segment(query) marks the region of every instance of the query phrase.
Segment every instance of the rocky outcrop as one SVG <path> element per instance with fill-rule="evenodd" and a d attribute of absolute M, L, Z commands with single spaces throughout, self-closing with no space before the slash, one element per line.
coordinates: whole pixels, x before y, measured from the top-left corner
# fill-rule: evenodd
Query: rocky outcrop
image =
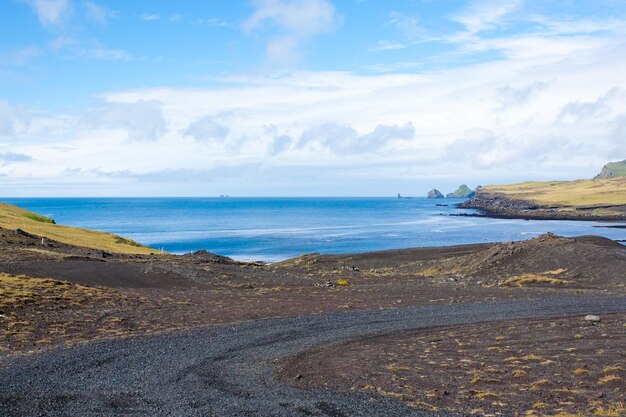
<path fill-rule="evenodd" d="M 231 258 L 211 253 L 204 250 L 200 250 L 195 252 L 182 255 L 179 255 L 183 258 L 188 259 L 192 261 L 196 264 L 210 263 L 223 264 L 237 264 L 239 263 Z"/>
<path fill-rule="evenodd" d="M 601 171 L 594 179 L 604 179 L 618 177 L 622 177 L 626 176 L 626 160 L 622 161 L 609 163 L 604 166 Z"/>
<path fill-rule="evenodd" d="M 445 196 L 448 198 L 470 198 L 474 196 L 475 192 L 470 189 L 466 184 L 462 184 L 456 191 L 452 193 L 449 193 Z"/>
<path fill-rule="evenodd" d="M 512 199 L 496 194 L 492 194 L 478 191 L 474 196 L 464 203 L 459 204 L 459 207 L 464 208 L 470 208 L 479 209 L 488 214 L 502 214 L 512 212 L 516 212 L 540 209 L 542 207 L 530 201 Z"/>
<path fill-rule="evenodd" d="M 440 191 L 435 188 L 434 188 L 428 192 L 427 197 L 427 198 L 432 199 L 440 199 L 444 198 L 444 196 Z"/>
<path fill-rule="evenodd" d="M 607 214 L 594 208 L 578 208 L 562 210 L 558 207 L 552 207 L 540 205 L 532 201 L 511 198 L 507 196 L 481 189 L 477 189 L 476 195 L 464 202 L 457 205 L 458 208 L 478 209 L 479 213 L 461 214 L 461 216 L 502 218 L 521 219 L 550 220 L 579 220 L 602 221 L 626 221 L 626 206 L 612 206 L 608 207 L 616 213 L 614 214 Z"/>

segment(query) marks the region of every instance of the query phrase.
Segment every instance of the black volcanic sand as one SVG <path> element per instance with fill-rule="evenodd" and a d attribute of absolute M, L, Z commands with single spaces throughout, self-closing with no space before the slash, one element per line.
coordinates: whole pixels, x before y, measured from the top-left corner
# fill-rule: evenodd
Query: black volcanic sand
<path fill-rule="evenodd" d="M 353 415 L 360 410 L 366 415 L 404 415 L 432 408 L 462 410 L 452 402 L 422 391 L 450 388 L 447 396 L 465 404 L 465 409 L 503 410 L 506 416 L 519 401 L 536 400 L 534 411 L 555 410 L 564 399 L 546 390 L 520 397 L 511 396 L 492 379 L 514 383 L 527 390 L 548 374 L 521 361 L 518 365 L 528 376 L 517 381 L 480 374 L 476 387 L 468 387 L 462 353 L 453 349 L 459 343 L 468 344 L 468 360 L 478 361 L 481 370 L 491 367 L 502 372 L 509 356 L 539 356 L 568 371 L 573 357 L 555 351 L 571 335 L 583 334 L 572 347 L 588 354 L 589 387 L 576 387 L 570 373 L 562 381 L 576 402 L 588 397 L 586 414 L 620 403 L 614 380 L 600 384 L 603 376 L 623 378 L 620 370 L 600 376 L 600 367 L 620 358 L 614 347 L 626 345 L 623 331 L 616 327 L 622 316 L 612 316 L 593 329 L 607 329 L 606 337 L 580 327 L 579 317 L 542 332 L 539 323 L 517 328 L 520 336 L 511 340 L 511 355 L 504 344 L 495 344 L 488 326 L 438 329 L 424 330 L 428 326 L 449 326 L 495 320 L 543 317 L 548 310 L 555 315 L 610 311 L 598 297 L 616 296 L 620 307 L 625 299 L 626 246 L 600 237 L 563 238 L 549 234 L 523 242 L 412 249 L 345 255 L 307 255 L 271 265 L 239 262 L 202 251 L 187 255 L 119 255 L 62 244 L 0 228 L 0 367 L 5 368 L 0 415 L 49 414 L 122 414 L 247 415 L 297 415 Z M 269 357 L 290 381 L 298 371 L 305 391 L 282 384 L 274 389 Z M 103 339 L 120 339 L 40 356 L 23 354 L 45 351 L 52 347 L 81 345 Z M 439 339 L 447 341 L 436 346 L 443 356 L 421 357 L 420 348 Z M 454 363 L 448 375 L 459 381 L 435 383 L 441 375 L 441 361 Z M 388 351 L 403 361 L 394 372 L 379 355 Z M 414 308 L 441 309 L 427 320 L 414 320 Z M 337 343 L 347 343 L 346 349 L 356 353 L 328 350 Z M 401 374 L 410 361 L 420 373 Z M 205 326 L 252 321 L 212 330 Z M 469 307 L 469 303 L 502 302 L 484 307 Z M 325 368 L 328 363 L 328 380 L 313 371 Z M 333 392 L 308 392 L 329 385 Z M 278 317 L 294 317 L 285 321 L 258 321 Z M 195 328 L 202 330 L 179 333 L 170 331 Z M 336 393 L 341 387 L 351 390 L 349 395 Z M 391 333 L 388 337 L 371 338 L 380 332 Z M 305 361 L 308 356 L 320 358 L 315 363 Z M 492 327 L 501 333 L 505 323 Z M 468 312 L 462 319 L 454 312 Z M 563 297 L 576 297 L 561 304 Z M 537 346 L 547 350 L 542 357 Z"/>
<path fill-rule="evenodd" d="M 489 322 L 460 326 L 423 329 L 373 337 L 366 337 L 330 346 L 322 346 L 283 362 L 281 373 L 288 382 L 298 375 L 297 384 L 301 388 L 375 393 L 397 399 L 418 410 L 456 412 L 469 410 L 474 414 L 495 413 L 501 415 L 601 415 L 626 416 L 626 349 L 626 314 L 602 315 L 599 323 L 586 322 L 583 316 L 534 320 L 514 320 L 498 323 Z"/>
<path fill-rule="evenodd" d="M 523 301 L 511 301 L 337 313 L 260 321 L 215 328 L 203 328 L 157 335 L 97 342 L 73 349 L 61 349 L 42 354 L 15 358 L 0 371 L 0 414 L 9 416 L 34 415 L 104 415 L 267 416 L 409 416 L 443 416 L 477 414 L 472 404 L 459 404 L 455 412 L 418 410 L 404 398 L 372 390 L 351 390 L 349 386 L 312 389 L 302 388 L 309 374 L 288 375 L 287 381 L 279 377 L 277 367 L 290 357 L 306 357 L 309 351 L 357 340 L 370 339 L 377 343 L 386 338 L 394 342 L 416 332 L 426 332 L 437 337 L 443 327 L 490 322 L 496 331 L 485 336 L 491 339 L 501 333 L 502 321 L 548 318 L 559 320 L 568 315 L 580 316 L 591 312 L 605 315 L 626 311 L 626 297 L 578 297 Z M 327 368 L 332 382 L 334 368 L 325 362 L 315 362 L 317 376 Z M 431 363 L 416 357 L 418 366 L 438 368 L 441 363 Z M 511 415 L 505 405 L 492 403 L 487 407 Z M 510 352 L 517 357 L 533 350 L 522 345 L 523 352 Z M 509 400 L 498 390 L 498 399 Z M 606 388 L 613 388 L 616 381 L 612 380 Z M 604 348 L 606 344 L 596 343 L 595 347 Z M 543 353 L 558 359 L 551 351 Z M 432 341 L 444 345 L 443 340 L 436 339 Z M 536 381 L 542 390 L 545 384 Z"/>
<path fill-rule="evenodd" d="M 524 242 L 413 249 L 346 255 L 307 255 L 272 265 L 238 262 L 202 251 L 187 255 L 117 255 L 71 246 L 48 240 L 43 246 L 40 239 L 0 229 L 0 273 L 23 275 L 28 297 L 0 298 L 0 353 L 22 352 L 102 338 L 273 317 L 295 316 L 347 310 L 449 304 L 496 300 L 529 299 L 569 295 L 625 294 L 626 247 L 604 238 L 584 237 L 569 239 L 548 235 Z M 54 279 L 66 284 L 49 287 L 33 285 L 26 277 Z M 351 285 L 337 285 L 338 280 L 344 280 Z"/>

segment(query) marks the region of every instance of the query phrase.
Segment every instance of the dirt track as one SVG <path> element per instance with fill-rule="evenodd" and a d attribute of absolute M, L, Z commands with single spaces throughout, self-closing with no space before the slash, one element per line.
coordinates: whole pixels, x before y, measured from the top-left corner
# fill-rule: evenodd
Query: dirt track
<path fill-rule="evenodd" d="M 146 415 L 202 415 L 235 416 L 266 415 L 297 416 L 314 415 L 329 416 L 383 415 L 390 416 L 451 414 L 429 414 L 409 408 L 400 401 L 371 393 L 345 392 L 325 390 L 306 391 L 277 378 L 275 370 L 277 362 L 320 346 L 327 346 L 365 337 L 424 328 L 490 321 L 626 312 L 626 297 L 585 297 L 581 298 L 560 298 L 532 301 L 517 301 L 340 313 L 258 321 L 216 328 L 205 328 L 159 335 L 98 342 L 74 349 L 62 349 L 43 354 L 12 359 L 0 373 L 0 415 L 100 415 L 123 414 Z"/>

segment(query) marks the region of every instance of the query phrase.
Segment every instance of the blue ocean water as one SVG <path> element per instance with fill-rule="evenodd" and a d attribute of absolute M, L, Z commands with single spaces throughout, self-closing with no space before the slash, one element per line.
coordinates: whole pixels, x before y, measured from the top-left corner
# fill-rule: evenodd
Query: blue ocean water
<path fill-rule="evenodd" d="M 276 261 L 306 253 L 348 253 L 414 247 L 437 246 L 499 241 L 524 240 L 549 231 L 566 236 L 594 234 L 618 240 L 626 239 L 626 229 L 593 228 L 601 224 L 593 222 L 508 220 L 449 216 L 472 211 L 457 209 L 454 205 L 462 200 L 431 200 L 424 198 L 401 199 L 393 198 L 36 198 L 15 198 L 1 200 L 54 218 L 58 223 L 116 233 L 155 248 L 177 253 L 184 253 L 201 249 L 242 260 Z M 435 204 L 449 204 L 442 207 Z"/>

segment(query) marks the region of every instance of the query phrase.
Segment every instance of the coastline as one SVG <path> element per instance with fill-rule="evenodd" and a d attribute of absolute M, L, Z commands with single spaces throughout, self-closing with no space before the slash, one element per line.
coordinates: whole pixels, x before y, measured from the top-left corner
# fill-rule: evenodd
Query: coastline
<path fill-rule="evenodd" d="M 593 229 L 594 222 L 564 222 L 560 224 L 506 220 L 498 221 L 468 217 L 449 217 L 464 212 L 474 215 L 475 211 L 459 209 L 455 206 L 465 199 L 429 200 L 425 198 L 401 199 L 391 198 L 327 199 L 245 199 L 241 198 L 221 199 L 132 199 L 75 199 L 51 200 L 35 199 L 10 201 L 34 212 L 53 217 L 58 223 L 109 232 L 135 240 L 157 252 L 161 249 L 171 253 L 183 254 L 203 249 L 242 261 L 280 261 L 307 253 L 350 253 L 429 246 L 449 246 L 463 244 L 522 240 L 548 232 L 566 236 L 599 235 L 612 239 L 624 239 L 624 233 L 617 229 Z M 42 226 L 55 228 L 44 223 L 32 223 L 32 229 L 17 221 L 10 228 L 21 228 L 34 235 Z M 442 207 L 437 204 L 449 204 Z"/>
<path fill-rule="evenodd" d="M 460 217 L 484 217 L 502 219 L 549 220 L 588 221 L 605 222 L 626 222 L 626 205 L 620 204 L 616 205 L 606 204 L 588 206 L 582 205 L 544 205 L 533 201 L 510 197 L 503 194 L 480 189 L 474 197 L 462 203 L 456 205 L 457 208 L 478 210 L 478 213 L 459 214 Z"/>
<path fill-rule="evenodd" d="M 568 215 L 560 213 L 555 213 L 542 211 L 532 212 L 502 213 L 479 208 L 472 208 L 481 212 L 478 213 L 466 213 L 450 214 L 449 217 L 467 217 L 480 218 L 503 219 L 532 220 L 541 221 L 549 221 L 553 220 L 570 221 L 601 222 L 626 222 L 626 216 L 597 216 L 575 215 Z M 615 228 L 617 229 L 626 228 L 626 226 L 616 225 L 614 226 L 593 226 L 596 227 Z M 461 203 L 456 205 L 459 208 L 466 208 Z"/>

